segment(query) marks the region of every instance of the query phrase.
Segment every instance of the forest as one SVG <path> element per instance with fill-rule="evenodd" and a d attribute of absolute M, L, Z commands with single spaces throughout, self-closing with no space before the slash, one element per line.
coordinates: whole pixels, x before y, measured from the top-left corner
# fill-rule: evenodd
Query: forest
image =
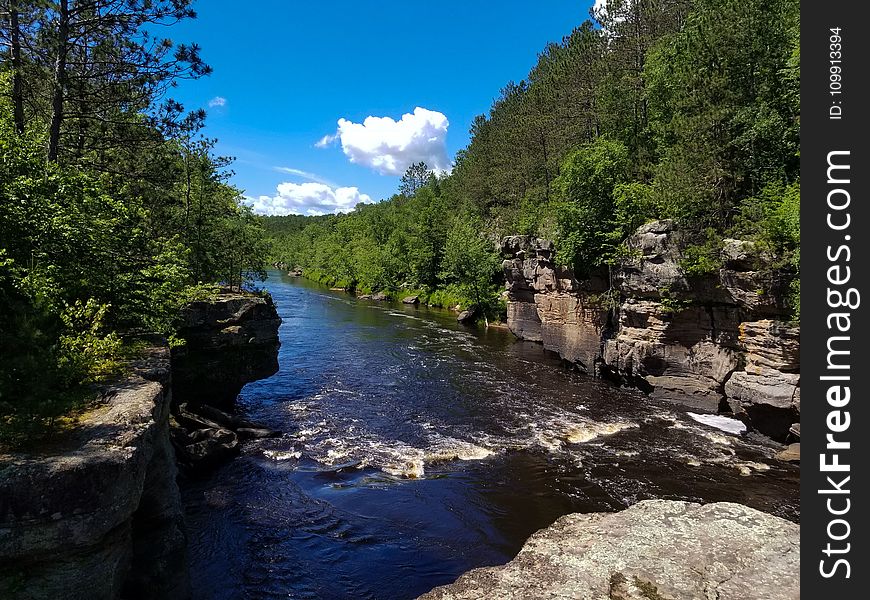
<path fill-rule="evenodd" d="M 525 80 L 506 84 L 486 114 L 476 117 L 470 128 L 471 142 L 457 154 L 451 174 L 439 176 L 420 163 L 409 167 L 396 194 L 380 203 L 358 206 L 352 213 L 322 217 L 262 217 L 272 242 L 272 260 L 303 269 L 309 278 L 360 292 L 384 291 L 396 298 L 413 290 L 429 305 L 473 307 L 498 318 L 501 281 L 497 242 L 504 235 L 531 234 L 556 241 L 558 263 L 572 267 L 579 278 L 607 268 L 624 252 L 621 242 L 640 225 L 654 219 L 674 219 L 686 234 L 684 270 L 693 277 L 718 270 L 723 238 L 751 239 L 770 267 L 793 276 L 790 308 L 799 319 L 800 198 L 799 157 L 800 96 L 799 1 L 789 0 L 609 0 L 561 41 L 546 45 Z"/>
<path fill-rule="evenodd" d="M 212 294 L 217 285 L 240 286 L 263 275 L 268 245 L 262 225 L 240 201 L 240 192 L 229 184 L 231 159 L 214 155 L 215 140 L 204 136 L 205 111 L 188 110 L 170 98 L 171 89 L 181 80 L 200 78 L 211 73 L 196 44 L 178 44 L 163 36 L 178 22 L 195 17 L 189 0 L 3 0 L 0 6 L 4 51 L 0 71 L 0 342 L 0 444 L 28 438 L 65 415 L 94 393 L 88 386 L 118 374 L 141 332 L 158 332 L 173 341 L 180 307 L 191 299 Z"/>

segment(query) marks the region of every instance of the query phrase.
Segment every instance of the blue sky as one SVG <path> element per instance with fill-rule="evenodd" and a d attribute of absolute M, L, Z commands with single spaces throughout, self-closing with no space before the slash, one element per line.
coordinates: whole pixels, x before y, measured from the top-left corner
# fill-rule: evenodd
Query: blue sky
<path fill-rule="evenodd" d="M 547 42 L 559 40 L 587 17 L 591 0 L 511 0 L 498 2 L 460 1 L 419 2 L 342 0 L 317 2 L 201 0 L 194 5 L 199 18 L 166 30 L 175 42 L 199 42 L 204 59 L 215 69 L 210 77 L 182 83 L 169 94 L 190 109 L 201 107 L 208 109 L 207 136 L 219 138 L 218 153 L 235 156 L 233 184 L 242 189 L 257 212 L 313 214 L 351 209 L 359 200 L 381 200 L 395 192 L 407 162 L 423 158 L 433 167 L 448 168 L 456 151 L 468 143 L 468 127 L 476 114 L 485 113 L 503 85 L 526 75 Z"/>

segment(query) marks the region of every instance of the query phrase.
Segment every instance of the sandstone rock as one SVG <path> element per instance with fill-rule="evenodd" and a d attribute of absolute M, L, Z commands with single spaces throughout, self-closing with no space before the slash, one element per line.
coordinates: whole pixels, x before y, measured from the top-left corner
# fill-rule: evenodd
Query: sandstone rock
<path fill-rule="evenodd" d="M 536 304 L 532 302 L 510 301 L 507 304 L 507 322 L 509 328 L 518 338 L 531 341 L 538 342 L 542 342 L 542 325 L 540 317 L 538 313 Z"/>
<path fill-rule="evenodd" d="M 799 441 L 800 439 L 800 423 L 793 423 L 789 429 L 789 435 L 792 436 Z"/>
<path fill-rule="evenodd" d="M 773 369 L 756 368 L 752 371 L 736 371 L 725 384 L 725 390 L 730 402 L 739 403 L 740 408 L 748 415 L 755 429 L 779 441 L 785 441 L 791 426 L 799 417 L 799 391 L 800 375 L 792 373 L 784 373 Z"/>
<path fill-rule="evenodd" d="M 734 304 L 747 309 L 757 316 L 784 316 L 789 312 L 785 309 L 784 302 L 788 283 L 786 279 L 771 272 L 763 271 L 739 271 L 731 269 L 721 269 L 718 273 L 718 280 L 711 283 L 719 293 L 707 293 L 708 298 L 718 302 Z"/>
<path fill-rule="evenodd" d="M 754 372 L 744 371 L 735 372 L 725 384 L 725 390 L 727 395 L 746 404 L 765 404 L 775 408 L 791 409 L 795 408 L 793 400 L 801 378 L 798 374 L 784 373 L 771 369 L 762 368 Z"/>
<path fill-rule="evenodd" d="M 710 411 L 716 411 L 724 395 L 722 389 L 724 382 L 739 364 L 739 352 L 730 345 L 737 335 L 738 316 L 729 310 L 692 306 L 675 312 L 653 300 L 627 300 L 620 309 L 617 334 L 605 342 L 604 364 L 623 377 L 643 380 L 654 396 Z"/>
<path fill-rule="evenodd" d="M 225 292 L 215 299 L 194 302 L 186 308 L 183 315 L 184 322 L 178 333 L 185 341 L 185 345 L 174 349 L 172 365 L 173 391 L 177 403 L 188 402 L 192 405 L 205 403 L 226 407 L 231 407 L 245 383 L 273 375 L 277 370 L 278 328 L 281 322 L 271 298 L 250 293 Z"/>
<path fill-rule="evenodd" d="M 601 359 L 602 335 L 607 322 L 607 310 L 589 303 L 584 305 L 582 295 L 561 294 L 535 294 L 536 311 L 541 321 L 541 340 L 545 348 L 556 352 L 563 358 L 575 364 L 588 373 L 595 373 L 596 363 Z"/>
<path fill-rule="evenodd" d="M 800 365 L 800 326 L 768 319 L 741 323 L 739 327 L 739 340 L 741 347 L 745 350 L 748 367 L 768 368 L 786 372 L 798 372 Z"/>
<path fill-rule="evenodd" d="M 782 373 L 795 374 L 799 369 L 799 328 L 775 319 L 786 314 L 783 305 L 788 276 L 763 267 L 768 258 L 758 253 L 751 242 L 725 239 L 722 250 L 723 268 L 707 275 L 687 277 L 682 267 L 684 247 L 690 243 L 670 220 L 645 223 L 626 241 L 626 257 L 614 269 L 610 281 L 600 274 L 578 282 L 571 270 L 552 264 L 553 244 L 530 236 L 510 236 L 501 243 L 507 298 L 507 325 L 519 338 L 537 342 L 594 375 L 605 374 L 624 383 L 632 384 L 655 396 L 713 412 L 730 408 L 743 419 L 759 419 L 756 429 L 780 437 L 799 413 L 800 395 L 798 385 Z M 745 374 L 732 379 L 732 373 L 745 367 Z M 775 414 L 785 402 L 788 415 Z"/>
<path fill-rule="evenodd" d="M 412 296 L 407 296 L 402 299 L 402 303 L 411 305 L 415 305 L 419 303 L 419 296 L 415 295 L 410 295 Z"/>
<path fill-rule="evenodd" d="M 689 284 L 679 263 L 682 256 L 679 249 L 681 237 L 673 222 L 669 220 L 653 221 L 642 226 L 625 242 L 632 257 L 625 259 L 616 272 L 616 282 L 621 291 L 629 296 L 643 298 L 660 298 L 663 289 L 672 292 L 689 291 Z"/>
<path fill-rule="evenodd" d="M 427 600 L 526 600 L 568 598 L 587 600 L 643 599 L 694 600 L 709 598 L 724 600 L 796 600 L 800 598 L 799 555 L 800 530 L 798 525 L 738 504 L 718 503 L 704 505 L 651 499 L 617 513 L 570 514 L 533 535 L 515 558 L 504 566 L 480 568 L 470 571 L 451 584 L 436 588 L 420 598 Z"/>
<path fill-rule="evenodd" d="M 786 448 L 775 455 L 775 458 L 783 461 L 792 462 L 800 462 L 800 443 L 791 443 Z"/>
<path fill-rule="evenodd" d="M 76 428 L 62 436 L 49 452 L 5 455 L 0 463 L 0 597 L 10 598 L 86 600 L 119 598 L 125 589 L 136 589 L 136 598 L 186 598 L 189 594 L 185 557 L 183 514 L 176 484 L 176 466 L 167 431 L 170 402 L 168 349 L 164 346 L 147 351 L 142 365 L 133 364 L 133 374 L 119 384 L 104 387 L 105 403 L 82 416 Z M 148 380 L 141 373 L 152 375 Z"/>

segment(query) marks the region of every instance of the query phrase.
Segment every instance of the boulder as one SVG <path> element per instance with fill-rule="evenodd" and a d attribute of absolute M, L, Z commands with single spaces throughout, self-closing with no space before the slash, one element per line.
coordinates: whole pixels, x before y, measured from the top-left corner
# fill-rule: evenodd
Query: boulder
<path fill-rule="evenodd" d="M 724 388 L 730 404 L 748 416 L 754 429 L 778 441 L 786 441 L 793 423 L 798 420 L 800 415 L 799 392 L 800 375 L 795 373 L 788 373 L 766 368 L 756 368 L 750 371 L 748 366 L 747 371 L 736 371 L 727 381 Z"/>
<path fill-rule="evenodd" d="M 416 295 L 411 295 L 403 298 L 402 300 L 402 304 L 415 305 L 419 303 L 419 297 Z"/>
<path fill-rule="evenodd" d="M 238 437 L 235 433 L 227 429 L 219 428 L 205 428 L 195 430 L 189 433 L 178 428 L 173 428 L 171 432 L 173 443 L 177 451 L 179 460 L 188 467 L 195 470 L 201 470 L 210 469 L 220 465 L 237 456 L 240 450 Z"/>
<path fill-rule="evenodd" d="M 388 297 L 386 293 L 382 291 L 380 291 L 373 294 L 372 293 L 371 299 L 375 301 L 385 301 L 389 298 Z"/>
<path fill-rule="evenodd" d="M 276 437 L 281 435 L 281 433 L 246 419 L 233 415 L 211 406 L 207 405 L 200 405 L 196 410 L 200 416 L 210 420 L 212 422 L 218 424 L 218 428 L 222 427 L 235 432 L 243 438 L 248 437 Z"/>
<path fill-rule="evenodd" d="M 464 310 L 457 315 L 457 322 L 465 324 L 469 324 L 474 322 L 476 315 L 476 311 L 472 310 Z"/>
<path fill-rule="evenodd" d="M 616 513 L 569 514 L 532 536 L 514 559 L 505 565 L 475 569 L 462 576 L 455 582 L 435 589 L 419 598 L 427 600 L 527 600 L 566 598 L 589 600 L 692 600 L 715 598 L 722 600 L 798 600 L 800 596 L 800 529 L 797 524 L 738 504 L 718 503 L 703 505 L 679 501 L 648 500 Z"/>
<path fill-rule="evenodd" d="M 790 443 L 786 448 L 775 455 L 776 459 L 788 462 L 800 462 L 800 443 Z"/>
<path fill-rule="evenodd" d="M 372 299 L 372 295 L 370 294 L 364 294 L 357 296 L 357 299 L 362 300 L 370 300 Z"/>
<path fill-rule="evenodd" d="M 729 238 L 725 238 L 722 243 L 721 255 L 723 262 L 725 268 L 737 270 L 748 271 L 754 270 L 759 260 L 758 254 L 754 242 Z"/>

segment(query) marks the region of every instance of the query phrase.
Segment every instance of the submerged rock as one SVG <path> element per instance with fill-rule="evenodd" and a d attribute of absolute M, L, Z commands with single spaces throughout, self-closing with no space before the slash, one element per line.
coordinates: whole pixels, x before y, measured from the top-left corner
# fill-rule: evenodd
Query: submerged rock
<path fill-rule="evenodd" d="M 796 600 L 800 598 L 799 555 L 800 531 L 797 524 L 738 504 L 716 503 L 705 505 L 677 501 L 649 500 L 617 513 L 570 514 L 534 534 L 515 558 L 504 566 L 478 568 L 467 573 L 451 584 L 436 588 L 420 598 L 427 600 L 528 600 L 562 598 L 589 600 L 697 600 L 703 598 L 726 600 Z"/>
<path fill-rule="evenodd" d="M 235 457 L 240 452 L 240 440 L 279 437 L 281 433 L 207 405 L 200 405 L 192 409 L 186 404 L 181 404 L 175 410 L 174 419 L 178 425 L 171 428 L 171 440 L 176 449 L 179 460 L 185 467 L 193 471 L 213 468 Z"/>
<path fill-rule="evenodd" d="M 231 430 L 220 428 L 206 428 L 198 429 L 188 432 L 180 428 L 173 428 L 171 432 L 173 444 L 177 451 L 179 461 L 184 465 L 195 470 L 211 469 L 237 456 L 240 450 L 238 436 Z"/>

